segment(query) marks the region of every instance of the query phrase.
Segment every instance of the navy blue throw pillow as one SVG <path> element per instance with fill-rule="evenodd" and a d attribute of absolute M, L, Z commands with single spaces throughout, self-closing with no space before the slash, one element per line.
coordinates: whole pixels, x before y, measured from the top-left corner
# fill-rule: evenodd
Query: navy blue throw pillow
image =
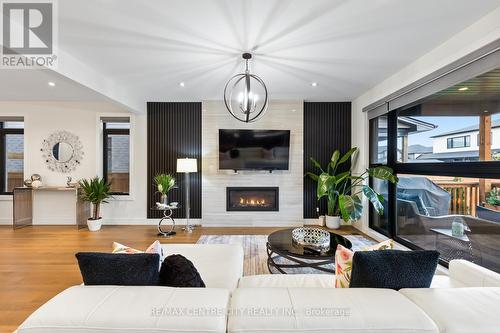
<path fill-rule="evenodd" d="M 157 285 L 159 276 L 159 255 L 142 253 L 134 254 L 118 254 L 81 252 L 76 254 L 82 277 L 85 285 L 109 285 L 138 286 Z"/>
<path fill-rule="evenodd" d="M 437 266 L 439 257 L 439 252 L 435 251 L 410 251 L 388 250 L 382 250 L 378 251 L 359 251 L 354 253 L 352 265 L 352 273 L 349 288 L 382 288 L 398 290 L 404 288 L 429 288 Z"/>
<path fill-rule="evenodd" d="M 173 287 L 205 287 L 205 284 L 196 268 L 195 267 L 192 262 L 183 256 L 178 254 L 174 254 L 165 258 L 163 262 L 160 270 L 159 285 Z"/>

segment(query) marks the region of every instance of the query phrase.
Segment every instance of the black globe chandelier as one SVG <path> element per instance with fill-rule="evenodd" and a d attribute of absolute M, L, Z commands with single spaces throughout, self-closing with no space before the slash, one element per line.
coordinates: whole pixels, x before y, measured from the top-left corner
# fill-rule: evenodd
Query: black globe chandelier
<path fill-rule="evenodd" d="M 268 106 L 268 93 L 266 85 L 260 77 L 254 74 L 251 74 L 249 68 L 249 61 L 253 56 L 249 53 L 244 53 L 242 56 L 245 61 L 245 72 L 237 74 L 230 78 L 226 84 L 224 90 L 224 102 L 227 109 L 233 117 L 240 121 L 247 123 L 254 122 L 263 116 Z"/>

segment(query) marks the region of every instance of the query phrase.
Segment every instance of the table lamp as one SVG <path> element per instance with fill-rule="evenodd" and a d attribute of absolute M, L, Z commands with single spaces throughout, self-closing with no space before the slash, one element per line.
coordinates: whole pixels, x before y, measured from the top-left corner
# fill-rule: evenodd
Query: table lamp
<path fill-rule="evenodd" d="M 184 229 L 186 232 L 191 233 L 194 227 L 190 223 L 190 196 L 189 192 L 190 188 L 189 178 L 189 174 L 197 172 L 197 159 L 191 158 L 178 158 L 177 161 L 177 173 L 185 173 L 185 184 L 186 188 L 185 193 L 185 198 L 186 220 L 186 226 Z"/>

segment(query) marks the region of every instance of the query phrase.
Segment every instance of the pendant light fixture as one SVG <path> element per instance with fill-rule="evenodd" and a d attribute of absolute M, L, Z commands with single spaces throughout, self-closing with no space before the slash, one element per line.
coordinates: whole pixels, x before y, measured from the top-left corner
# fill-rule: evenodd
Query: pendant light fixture
<path fill-rule="evenodd" d="M 249 65 L 249 61 L 253 56 L 249 53 L 244 53 L 242 56 L 245 62 L 245 72 L 237 74 L 230 78 L 226 84 L 224 90 L 224 101 L 227 109 L 233 117 L 240 121 L 247 123 L 254 122 L 264 115 L 268 105 L 268 93 L 266 85 L 259 76 L 250 73 Z"/>

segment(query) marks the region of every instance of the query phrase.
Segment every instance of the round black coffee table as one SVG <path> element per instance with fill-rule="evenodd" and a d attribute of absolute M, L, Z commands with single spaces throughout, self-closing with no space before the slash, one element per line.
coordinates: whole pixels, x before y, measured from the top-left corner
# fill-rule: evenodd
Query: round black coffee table
<path fill-rule="evenodd" d="M 316 251 L 312 248 L 302 246 L 296 243 L 292 239 L 292 232 L 293 228 L 273 232 L 268 236 L 267 249 L 268 258 L 266 263 L 271 274 L 272 272 L 271 267 L 283 274 L 288 274 L 282 269 L 293 268 L 309 268 L 329 273 L 335 273 L 335 270 L 323 266 L 334 264 L 335 260 L 334 258 L 336 249 L 338 244 L 350 249 L 352 245 L 350 241 L 341 235 L 330 232 L 330 248 L 324 251 Z M 276 261 L 281 258 L 286 259 L 287 264 Z"/>

